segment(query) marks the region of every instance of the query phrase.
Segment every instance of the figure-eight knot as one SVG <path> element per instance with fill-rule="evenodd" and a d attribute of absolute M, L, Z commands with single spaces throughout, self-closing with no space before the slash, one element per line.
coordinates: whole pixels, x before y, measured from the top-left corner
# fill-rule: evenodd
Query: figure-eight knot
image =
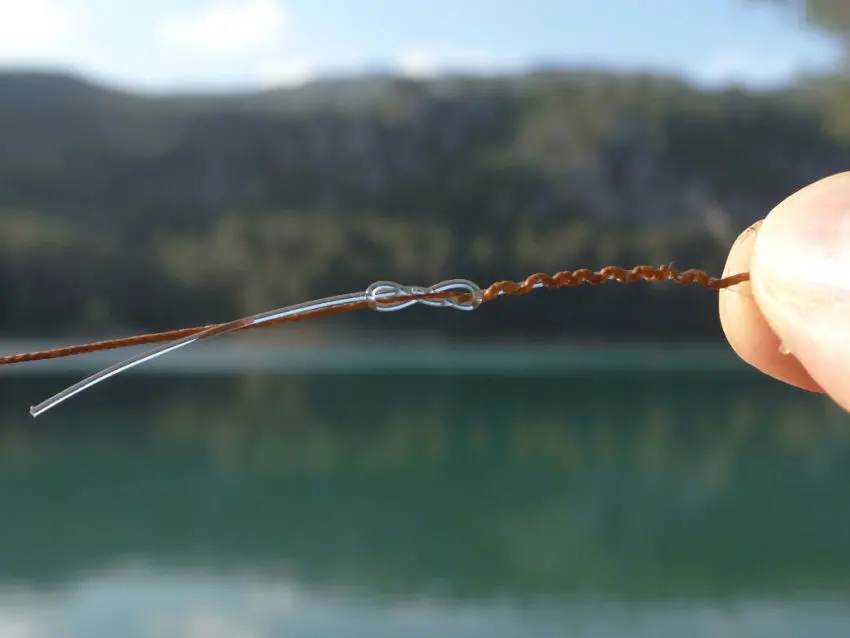
<path fill-rule="evenodd" d="M 482 291 L 476 283 L 466 279 L 453 279 L 438 283 L 427 288 L 420 286 L 407 286 L 391 281 L 378 281 L 369 286 L 366 292 L 367 301 L 370 307 L 381 312 L 389 312 L 404 309 L 419 303 L 433 307 L 447 307 L 467 311 L 474 310 L 482 303 Z M 460 298 L 454 297 L 432 298 L 409 298 L 424 295 L 455 291 L 461 294 Z"/>

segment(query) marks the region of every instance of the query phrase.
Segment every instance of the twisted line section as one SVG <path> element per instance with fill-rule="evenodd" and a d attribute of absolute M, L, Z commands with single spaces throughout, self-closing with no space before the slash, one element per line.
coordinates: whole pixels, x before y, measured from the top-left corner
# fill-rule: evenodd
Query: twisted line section
<path fill-rule="evenodd" d="M 600 285 L 610 281 L 622 283 L 633 283 L 641 281 L 654 282 L 671 281 L 680 285 L 688 285 L 695 284 L 713 290 L 727 288 L 749 280 L 749 273 L 743 273 L 725 278 L 713 277 L 704 271 L 691 269 L 681 272 L 670 266 L 656 266 L 640 265 L 630 269 L 614 266 L 609 266 L 597 271 L 582 269 L 570 271 L 561 271 L 551 276 L 543 273 L 532 274 L 521 282 L 502 281 L 494 283 L 485 290 L 482 296 L 484 302 L 503 294 L 518 296 L 526 294 L 536 288 L 557 289 L 567 287 L 574 287 L 585 284 L 592 285 Z"/>

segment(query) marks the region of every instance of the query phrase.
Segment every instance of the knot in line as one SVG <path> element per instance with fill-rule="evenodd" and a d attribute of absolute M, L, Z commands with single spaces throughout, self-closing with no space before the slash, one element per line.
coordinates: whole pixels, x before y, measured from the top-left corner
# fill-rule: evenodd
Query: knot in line
<path fill-rule="evenodd" d="M 420 303 L 427 306 L 436 307 L 446 307 L 466 311 L 475 310 L 482 302 L 482 291 L 476 283 L 465 279 L 453 279 L 438 283 L 427 288 L 420 286 L 406 286 L 390 281 L 379 281 L 370 285 L 366 292 L 367 303 L 372 309 L 382 312 L 388 312 L 401 310 Z M 455 292 L 463 294 L 461 299 L 454 297 L 432 298 L 408 298 L 419 296 L 440 293 Z"/>

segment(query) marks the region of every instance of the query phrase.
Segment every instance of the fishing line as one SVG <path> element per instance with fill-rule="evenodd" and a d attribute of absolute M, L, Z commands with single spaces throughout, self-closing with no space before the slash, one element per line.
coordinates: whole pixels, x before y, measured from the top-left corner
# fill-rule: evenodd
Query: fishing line
<path fill-rule="evenodd" d="M 482 290 L 476 283 L 465 279 L 452 279 L 428 287 L 403 285 L 390 281 L 377 281 L 363 291 L 309 301 L 223 323 L 100 341 L 81 345 L 0 356 L 0 365 L 6 365 L 64 357 L 146 344 L 170 342 L 122 361 L 84 379 L 31 408 L 30 413 L 36 417 L 75 395 L 117 374 L 198 341 L 232 332 L 369 308 L 381 312 L 397 311 L 419 304 L 470 311 L 484 303 L 505 295 L 520 296 L 537 289 L 555 289 L 584 285 L 600 285 L 610 281 L 625 283 L 670 281 L 680 285 L 695 284 L 711 290 L 730 289 L 751 279 L 748 272 L 722 278 L 713 277 L 701 270 L 690 269 L 681 272 L 670 266 L 639 265 L 631 269 L 609 266 L 597 271 L 586 269 L 559 272 L 553 275 L 539 273 L 531 275 L 522 281 L 498 281 Z"/>

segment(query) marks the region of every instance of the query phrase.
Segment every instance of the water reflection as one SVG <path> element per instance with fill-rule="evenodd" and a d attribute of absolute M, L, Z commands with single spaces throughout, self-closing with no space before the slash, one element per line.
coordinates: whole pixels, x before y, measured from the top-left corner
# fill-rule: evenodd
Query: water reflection
<path fill-rule="evenodd" d="M 819 397 L 750 377 L 597 375 L 581 377 L 249 377 L 241 380 L 126 378 L 36 422 L 26 417 L 26 406 L 63 383 L 55 380 L 5 380 L 0 401 L 0 497 L 5 513 L 0 540 L 0 635 L 225 636 L 564 635 L 723 635 L 730 628 L 751 635 L 779 636 L 845 625 L 850 619 L 843 604 L 850 589 L 850 515 L 845 488 L 850 478 L 850 419 Z"/>

